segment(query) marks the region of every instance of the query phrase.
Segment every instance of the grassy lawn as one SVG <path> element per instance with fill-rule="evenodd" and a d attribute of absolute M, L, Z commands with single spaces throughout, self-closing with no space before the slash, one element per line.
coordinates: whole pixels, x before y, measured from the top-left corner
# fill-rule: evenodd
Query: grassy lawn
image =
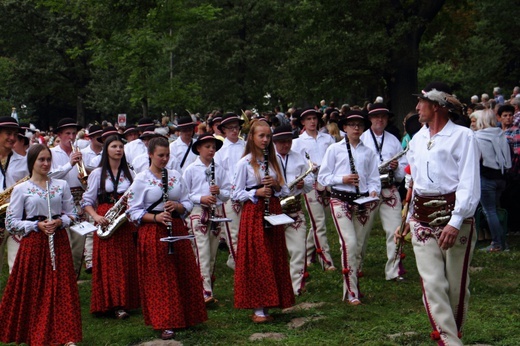
<path fill-rule="evenodd" d="M 360 279 L 361 289 L 364 294 L 363 305 L 354 307 L 341 302 L 342 288 L 338 240 L 334 227 L 329 222 L 329 240 L 338 272 L 323 272 L 317 264 L 309 268 L 310 276 L 306 293 L 297 299 L 297 303 L 308 302 L 326 302 L 321 307 L 284 314 L 279 310 L 272 310 L 275 322 L 264 325 L 254 325 L 248 318 L 250 311 L 233 309 L 233 273 L 225 264 L 227 254 L 219 250 L 214 293 L 219 303 L 209 309 L 209 321 L 194 328 L 177 332 L 176 339 L 186 345 L 238 345 L 254 343 L 248 340 L 253 333 L 271 332 L 284 334 L 286 338 L 280 341 L 266 340 L 253 342 L 260 345 L 280 344 L 287 345 L 433 345 L 429 338 L 430 328 L 422 303 L 420 285 L 413 252 L 409 244 L 405 249 L 406 254 L 405 265 L 408 272 L 407 281 L 399 283 L 385 281 L 384 275 L 385 251 L 384 236 L 380 224 L 376 222 L 370 239 L 364 270 L 365 276 Z M 472 263 L 470 308 L 463 339 L 465 344 L 520 345 L 520 291 L 519 286 L 520 266 L 520 236 L 511 236 L 509 240 L 512 252 L 492 254 L 475 251 Z M 130 319 L 123 321 L 110 318 L 96 318 L 89 314 L 90 294 L 90 281 L 80 285 L 83 326 L 83 345 L 132 345 L 156 338 L 158 334 L 144 324 L 140 311 L 132 311 Z M 297 329 L 290 329 L 287 325 L 291 320 L 298 317 L 321 318 L 312 321 Z M 391 339 L 388 335 L 406 332 L 416 333 Z M 2 290 L 6 280 L 6 268 L 4 268 L 2 279 Z M 88 280 L 89 276 L 83 273 L 81 279 Z"/>

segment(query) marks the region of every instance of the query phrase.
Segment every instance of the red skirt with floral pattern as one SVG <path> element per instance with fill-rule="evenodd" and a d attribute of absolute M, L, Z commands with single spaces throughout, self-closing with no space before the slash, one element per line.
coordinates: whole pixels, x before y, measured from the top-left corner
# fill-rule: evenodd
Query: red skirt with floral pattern
<path fill-rule="evenodd" d="M 78 290 L 68 235 L 64 228 L 55 232 L 54 243 L 56 270 L 52 270 L 49 247 L 48 236 L 41 232 L 32 232 L 22 239 L 12 272 L 8 280 L 0 305 L 0 341 L 7 343 L 12 342 L 28 344 L 32 346 L 58 344 L 81 341 L 82 337 L 81 315 Z"/>
<path fill-rule="evenodd" d="M 150 325 L 156 330 L 188 327 L 207 321 L 207 315 L 203 295 L 202 279 L 196 263 L 195 256 L 189 240 L 181 240 L 173 243 L 174 254 L 168 254 L 168 242 L 160 242 L 160 238 L 168 236 L 166 226 L 152 223 L 145 223 L 138 229 L 138 272 L 141 291 L 141 301 L 145 324 Z M 175 218 L 173 222 L 173 236 L 187 236 L 189 231 L 181 219 Z"/>
<path fill-rule="evenodd" d="M 265 307 L 275 307 L 286 308 L 294 305 L 295 299 L 291 281 L 284 230 L 283 226 L 273 226 L 269 229 L 264 230 L 264 198 L 259 198 L 258 203 L 254 204 L 250 201 L 245 202 L 243 206 L 239 229 L 234 288 L 234 307 L 247 309 Z M 278 198 L 270 198 L 270 213 L 275 214 L 281 214 L 282 212 Z"/>
<path fill-rule="evenodd" d="M 139 293 L 139 287 L 137 271 L 137 249 L 133 239 L 133 233 L 137 230 L 131 222 L 127 222 L 117 229 L 110 238 L 105 239 L 101 239 L 94 233 L 93 255 L 92 258 L 93 263 L 91 304 L 90 313 L 103 313 L 112 311 L 116 309 L 121 309 L 130 310 L 139 308 L 140 304 Z M 98 215 L 105 215 L 107 211 L 114 205 L 105 203 L 98 206 L 97 211 Z"/>

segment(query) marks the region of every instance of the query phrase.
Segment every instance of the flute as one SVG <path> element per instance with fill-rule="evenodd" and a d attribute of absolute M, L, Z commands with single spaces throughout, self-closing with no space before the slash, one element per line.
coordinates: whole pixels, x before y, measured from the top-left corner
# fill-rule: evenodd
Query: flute
<path fill-rule="evenodd" d="M 162 172 L 163 192 L 163 202 L 165 205 L 168 200 L 168 181 L 167 170 L 163 168 Z M 169 237 L 173 237 L 172 223 L 170 222 L 166 222 L 166 225 Z M 168 242 L 168 254 L 174 254 L 173 243 L 174 242 Z"/>
<path fill-rule="evenodd" d="M 52 234 L 48 236 L 49 249 L 53 271 L 57 270 L 56 269 L 56 259 L 54 243 L 54 234 Z M 48 212 L 48 221 L 52 221 L 51 201 L 50 196 L 50 188 L 49 181 L 46 181 L 47 196 Z"/>
<path fill-rule="evenodd" d="M 263 149 L 264 159 L 264 177 L 268 177 L 269 175 L 269 170 L 268 157 L 269 153 L 267 149 Z M 264 216 L 269 216 L 270 214 L 269 208 L 270 198 L 268 197 L 264 197 Z M 270 223 L 266 220 L 264 218 L 264 228 L 266 229 L 270 229 L 271 227 Z M 270 186 L 266 185 L 264 185 L 264 189 L 266 188 L 270 188 Z"/>

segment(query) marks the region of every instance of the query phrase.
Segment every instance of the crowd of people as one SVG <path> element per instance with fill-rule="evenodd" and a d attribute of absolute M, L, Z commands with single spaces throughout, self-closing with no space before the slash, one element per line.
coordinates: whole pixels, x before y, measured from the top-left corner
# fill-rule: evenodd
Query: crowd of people
<path fill-rule="evenodd" d="M 0 341 L 41 345 L 60 344 L 70 346 L 82 340 L 80 305 L 76 280 L 82 268 L 92 276 L 91 314 L 125 319 L 141 307 L 145 324 L 159 331 L 162 339 L 173 339 L 177 330 L 207 321 L 206 307 L 218 301 L 214 288 L 216 249 L 223 244 L 230 250 L 226 265 L 234 271 L 234 307 L 250 310 L 252 323 L 266 323 L 274 320 L 269 309 L 290 307 L 306 291 L 307 267 L 315 264 L 327 272 L 339 271 L 343 281 L 342 300 L 353 307 L 363 303 L 360 280 L 370 232 L 377 216 L 385 233 L 386 251 L 385 277 L 389 282 L 406 280 L 400 244 L 410 234 L 423 289 L 423 300 L 432 325 L 431 337 L 440 344 L 460 345 L 469 298 L 469 265 L 477 239 L 487 235 L 476 230 L 475 217 L 479 203 L 490 234 L 490 245 L 482 249 L 488 252 L 508 251 L 507 231 L 518 231 L 517 198 L 520 169 L 520 99 L 518 87 L 507 101 L 495 87 L 493 99 L 473 97 L 467 107 L 460 102 L 446 84 L 437 82 L 428 84 L 417 96 L 417 108 L 404 118 L 405 136 L 401 135 L 393 122 L 394 115 L 380 98 L 362 107 L 344 105 L 338 109 L 333 103 L 304 109 L 292 108 L 284 114 L 279 107 L 260 116 L 247 109 L 243 114 L 210 112 L 203 121 L 191 114 L 174 120 L 143 118 L 134 126 L 118 127 L 106 122 L 83 129 L 74 119 L 62 118 L 49 138 L 11 117 L 0 117 L 0 177 L 3 203 L 9 202 L 2 227 L 1 266 L 6 248 L 10 275 L 0 305 Z M 335 265 L 327 234 L 327 218 L 331 218 L 339 238 L 341 270 Z M 78 231 L 83 222 L 95 225 L 95 230 L 85 235 Z M 504 224 L 501 206 L 509 211 L 509 225 Z M 290 217 L 278 224 L 270 215 Z"/>

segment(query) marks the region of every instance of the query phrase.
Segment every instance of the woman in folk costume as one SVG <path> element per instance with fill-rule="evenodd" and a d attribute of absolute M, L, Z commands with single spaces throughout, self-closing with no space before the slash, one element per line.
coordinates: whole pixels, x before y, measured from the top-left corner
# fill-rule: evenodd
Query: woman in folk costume
<path fill-rule="evenodd" d="M 50 179 L 47 175 L 51 168 L 52 157 L 49 149 L 43 145 L 38 144 L 31 147 L 27 156 L 27 163 L 31 179 L 14 187 L 6 217 L 6 226 L 10 233 L 23 235 L 19 251 L 0 304 L 0 341 L 7 343 L 12 342 L 36 345 L 64 344 L 68 346 L 73 345 L 82 339 L 80 303 L 69 240 L 64 227 L 68 227 L 73 219 L 77 216 L 69 186 L 65 180 Z"/>
<path fill-rule="evenodd" d="M 126 222 L 109 237 L 102 239 L 98 234 L 94 234 L 92 285 L 91 305 L 90 313 L 110 313 L 120 320 L 129 317 L 127 310 L 137 309 L 139 305 L 139 290 L 137 272 L 137 252 L 133 237 L 136 228 L 132 223 Z M 105 217 L 108 210 L 112 208 L 116 202 L 125 204 L 124 200 L 119 201 L 130 186 L 133 181 L 132 175 L 128 167 L 124 153 L 124 145 L 119 135 L 111 135 L 104 142 L 100 166 L 92 171 L 88 179 L 88 187 L 83 196 L 80 206 L 92 217 L 96 223 L 106 229 L 112 222 Z"/>
<path fill-rule="evenodd" d="M 294 304 L 294 294 L 292 288 L 284 230 L 284 226 L 269 226 L 263 218 L 266 211 L 272 214 L 281 214 L 282 210 L 278 198 L 284 189 L 284 194 L 288 193 L 276 156 L 275 150 L 271 138 L 271 130 L 268 123 L 263 118 L 252 122 L 243 158 L 238 163 L 233 183 L 232 198 L 244 203 L 241 217 L 238 241 L 234 291 L 235 308 L 253 309 L 254 313 L 251 317 L 254 323 L 270 322 L 274 318 L 268 314 L 268 308 L 275 307 L 286 308 Z"/>
<path fill-rule="evenodd" d="M 168 140 L 162 136 L 149 140 L 148 149 L 151 164 L 149 168 L 135 176 L 128 199 L 127 215 L 132 222 L 139 225 L 137 257 L 141 299 L 145 323 L 162 332 L 161 336 L 164 340 L 175 338 L 174 329 L 189 327 L 205 321 L 207 317 L 202 291 L 202 281 L 188 236 L 188 231 L 183 219 L 191 210 L 193 206 L 188 197 L 188 192 L 181 175 L 178 171 L 165 169 L 170 154 Z M 181 240 L 171 243 L 160 240 L 169 236 L 181 237 Z"/>
<path fill-rule="evenodd" d="M 183 174 L 183 178 L 186 184 L 190 199 L 194 206 L 188 220 L 188 225 L 191 234 L 195 235 L 194 250 L 203 280 L 203 292 L 205 303 L 210 304 L 216 302 L 213 293 L 213 276 L 216 257 L 220 239 L 221 223 L 210 221 L 211 217 L 221 216 L 223 203 L 229 199 L 231 185 L 227 176 L 228 172 L 221 166 L 215 163 L 214 158 L 216 151 L 222 147 L 222 142 L 208 132 L 199 136 L 191 150 L 198 156 L 196 160 L 186 168 Z"/>

